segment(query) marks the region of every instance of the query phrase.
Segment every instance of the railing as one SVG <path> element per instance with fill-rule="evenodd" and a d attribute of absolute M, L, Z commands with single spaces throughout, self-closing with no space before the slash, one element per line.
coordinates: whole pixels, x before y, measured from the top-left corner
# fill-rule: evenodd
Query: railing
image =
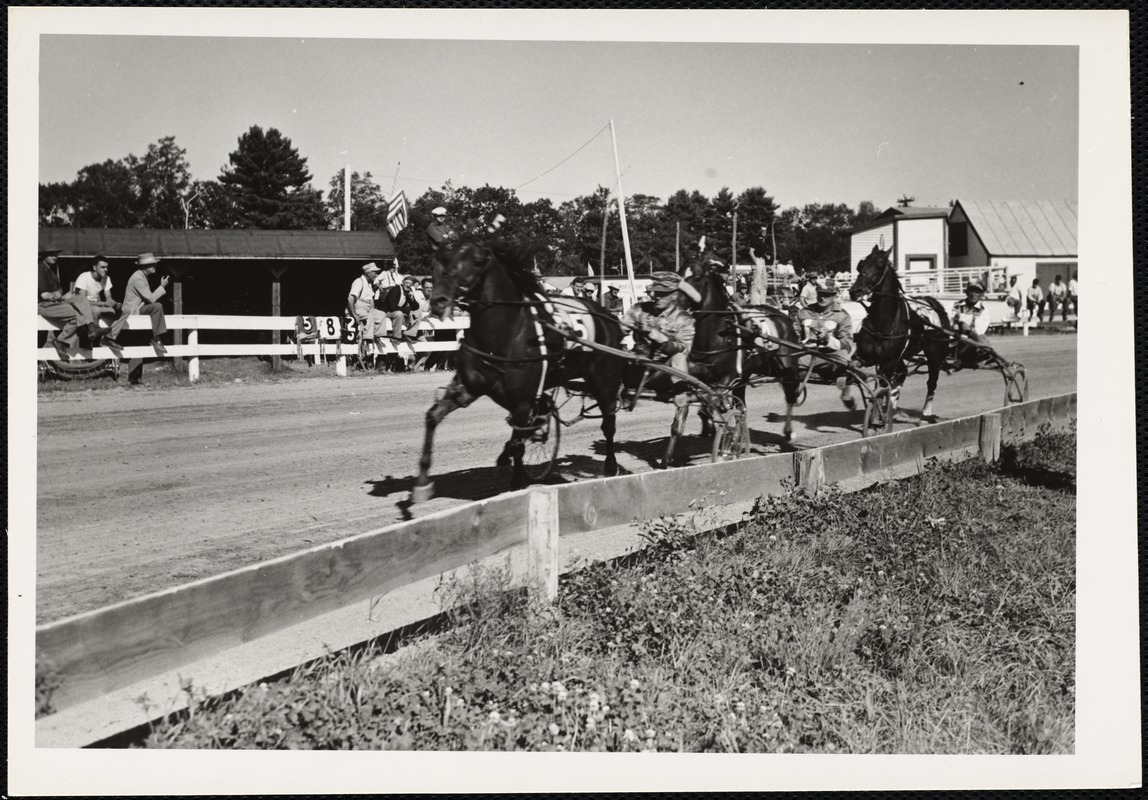
<path fill-rule="evenodd" d="M 973 280 L 981 282 L 988 296 L 1008 292 L 1007 267 L 968 267 L 939 270 L 910 270 L 898 273 L 906 294 L 915 295 L 963 294 L 965 286 Z"/>
<path fill-rule="evenodd" d="M 521 545 L 528 547 L 529 585 L 546 600 L 555 597 L 560 569 L 558 537 L 690 512 L 698 498 L 712 498 L 711 506 L 726 506 L 786 492 L 791 481 L 808 490 L 835 483 L 847 491 L 920 472 L 929 458 L 955 458 L 978 454 L 992 462 L 999 454 L 1001 441 L 1030 439 L 1044 423 L 1062 425 L 1076 416 L 1076 393 L 1025 402 L 983 414 L 809 450 L 551 486 L 539 486 L 482 500 L 120 603 L 36 628 L 36 652 L 62 679 L 52 704 L 61 711 L 163 674 L 185 669 L 189 664 L 331 612 Z M 54 730 L 58 720 L 50 716 L 38 721 L 37 729 Z"/>
<path fill-rule="evenodd" d="M 165 318 L 168 329 L 186 332 L 186 343 L 166 345 L 166 358 L 188 358 L 188 379 L 194 383 L 200 376 L 200 357 L 223 356 L 311 356 L 317 358 L 336 357 L 339 374 L 345 374 L 347 355 L 358 354 L 358 346 L 351 332 L 344 330 L 342 319 L 336 316 L 300 317 L 200 315 L 172 315 Z M 205 330 L 292 332 L 298 341 L 292 343 L 199 343 L 199 332 Z M 379 355 L 425 353 L 458 350 L 457 335 L 453 340 L 400 343 L 384 340 L 381 350 L 372 342 L 368 347 L 370 353 Z M 419 332 L 453 331 L 459 333 L 469 327 L 469 317 L 460 316 L 450 320 L 425 319 L 420 321 Z M 77 360 L 109 359 L 117 357 L 108 346 L 75 350 Z M 122 359 L 157 358 L 151 345 L 123 347 Z M 151 330 L 151 318 L 141 315 L 129 316 L 126 327 L 130 330 Z M 37 359 L 43 361 L 58 361 L 60 356 L 52 346 L 37 349 Z M 38 331 L 55 331 L 63 326 L 40 317 L 38 321 Z"/>

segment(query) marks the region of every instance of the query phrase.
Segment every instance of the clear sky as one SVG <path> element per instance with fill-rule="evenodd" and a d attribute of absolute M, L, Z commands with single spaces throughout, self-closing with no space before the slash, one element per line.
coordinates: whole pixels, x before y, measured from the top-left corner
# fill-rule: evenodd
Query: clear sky
<path fill-rule="evenodd" d="M 68 181 L 86 164 L 145 151 L 148 144 L 170 134 L 186 150 L 194 178 L 216 178 L 241 134 L 253 124 L 280 129 L 307 159 L 316 186 L 324 188 L 343 163 L 372 172 L 387 193 L 399 161 L 400 185 L 413 197 L 450 179 L 455 185 L 516 187 L 524 202 L 548 195 L 556 203 L 616 182 L 608 122 L 615 120 L 624 189 L 664 198 L 681 187 L 705 193 L 763 185 L 781 206 L 871 200 L 883 209 L 907 192 L 921 205 L 944 205 L 951 199 L 1077 199 L 1078 50 L 1075 46 L 492 41 L 71 35 L 53 34 L 40 38 L 40 181 Z M 537 180 L 593 138 L 584 149 Z"/>

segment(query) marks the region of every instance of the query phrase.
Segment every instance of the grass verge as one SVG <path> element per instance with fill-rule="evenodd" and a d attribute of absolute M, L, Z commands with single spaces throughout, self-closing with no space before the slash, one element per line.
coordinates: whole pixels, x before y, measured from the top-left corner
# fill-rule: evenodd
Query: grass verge
<path fill-rule="evenodd" d="M 193 748 L 252 748 L 881 753 L 1072 753 L 1074 748 L 1075 520 L 1075 435 L 1042 432 L 1033 443 L 1005 447 L 1000 464 L 932 465 L 919 477 L 847 495 L 832 490 L 810 497 L 798 492 L 763 499 L 735 530 L 699 534 L 662 521 L 645 528 L 649 548 L 623 563 L 592 565 L 563 578 L 555 607 L 532 608 L 524 592 L 511 589 L 504 570 L 477 570 L 440 588 L 449 623 L 440 634 L 382 659 L 372 646 L 318 660 L 280 680 L 246 687 L 222 698 L 194 698 L 191 708 L 152 726 L 134 746 Z"/>

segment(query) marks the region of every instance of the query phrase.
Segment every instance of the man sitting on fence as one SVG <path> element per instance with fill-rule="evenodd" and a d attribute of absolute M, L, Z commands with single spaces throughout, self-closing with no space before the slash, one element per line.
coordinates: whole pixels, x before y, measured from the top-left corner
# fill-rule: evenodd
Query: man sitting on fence
<path fill-rule="evenodd" d="M 156 272 L 159 261 L 152 253 L 142 253 L 135 264 L 140 267 L 128 280 L 120 317 L 113 323 L 108 339 L 114 342 L 127 324 L 129 317 L 134 314 L 142 314 L 151 317 L 152 336 L 150 343 L 158 356 L 163 357 L 166 353 L 166 349 L 160 337 L 167 332 L 164 311 L 159 301 L 166 293 L 166 288 L 170 280 L 168 275 L 161 276 L 159 288 L 152 292 L 148 278 Z"/>
<path fill-rule="evenodd" d="M 813 284 L 815 291 L 814 301 L 809 305 L 799 309 L 797 315 L 798 331 L 804 346 L 817 351 L 818 355 L 804 354 L 799 357 L 799 362 L 803 370 L 808 370 L 812 365 L 813 370 L 825 378 L 834 382 L 839 389 L 842 402 L 851 411 L 857 407 L 852 394 L 852 387 L 841 367 L 848 363 L 855 351 L 852 318 L 838 300 L 838 289 L 835 279 L 826 276 L 818 279 Z"/>
<path fill-rule="evenodd" d="M 42 258 L 39 264 L 38 281 L 38 314 L 45 319 L 63 325 L 51 342 L 62 361 L 70 358 L 67 342 L 74 339 L 77 330 L 85 331 L 90 347 L 95 347 L 104 343 L 104 335 L 97 326 L 87 295 L 75 292 L 63 293 L 58 270 L 58 259 L 59 249 L 49 249 L 39 253 Z"/>
<path fill-rule="evenodd" d="M 675 272 L 661 271 L 653 274 L 652 281 L 647 290 L 653 300 L 632 305 L 621 320 L 622 328 L 634 331 L 635 338 L 635 352 L 683 372 L 688 372 L 688 355 L 692 347 L 694 334 L 694 319 L 689 310 L 691 303 L 701 303 L 700 292 Z M 687 405 L 690 399 L 681 385 L 674 394 L 674 405 L 680 407 Z"/>
<path fill-rule="evenodd" d="M 347 309 L 349 316 L 356 320 L 359 326 L 360 343 L 374 342 L 381 352 L 384 347 L 383 339 L 386 328 L 386 315 L 380 310 L 376 309 L 375 299 L 378 293 L 374 283 L 381 271 L 377 264 L 370 262 L 362 267 L 362 275 L 353 282 L 347 297 Z"/>

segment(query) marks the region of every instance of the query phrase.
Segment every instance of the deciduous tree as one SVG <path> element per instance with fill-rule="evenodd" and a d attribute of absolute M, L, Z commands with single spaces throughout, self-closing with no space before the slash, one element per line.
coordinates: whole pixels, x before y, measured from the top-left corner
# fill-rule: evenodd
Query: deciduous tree
<path fill-rule="evenodd" d="M 382 230 L 386 228 L 387 210 L 387 201 L 378 185 L 369 171 L 362 173 L 351 171 L 351 230 Z M 345 168 L 342 168 L 331 178 L 325 204 L 325 208 L 329 228 L 339 230 L 343 229 L 345 212 L 344 203 Z"/>

